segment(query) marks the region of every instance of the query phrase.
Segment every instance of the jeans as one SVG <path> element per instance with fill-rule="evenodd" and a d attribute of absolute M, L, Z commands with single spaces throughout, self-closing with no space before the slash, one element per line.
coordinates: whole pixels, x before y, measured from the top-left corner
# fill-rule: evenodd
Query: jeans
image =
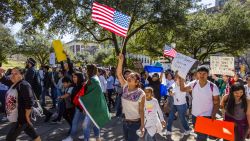
<path fill-rule="evenodd" d="M 112 100 L 112 96 L 114 92 L 114 90 L 112 89 L 107 89 L 108 99 L 108 106 L 110 111 L 111 109 L 111 104 L 114 108 L 115 104 L 115 103 L 113 99 Z"/>
<path fill-rule="evenodd" d="M 197 136 L 197 137 L 196 141 L 206 141 L 208 137 L 208 135 L 199 133 L 196 132 Z M 195 129 L 196 118 L 193 114 L 192 117 L 192 122 L 194 126 Z M 204 117 L 208 118 L 212 118 L 209 116 L 204 116 Z"/>
<path fill-rule="evenodd" d="M 122 109 L 121 98 L 121 94 L 118 94 L 116 98 L 116 102 L 115 100 L 116 104 L 116 115 L 117 117 L 122 116 Z"/>
<path fill-rule="evenodd" d="M 123 129 L 125 141 L 138 141 L 139 139 L 139 137 L 136 133 L 137 130 L 140 129 L 141 123 L 140 125 L 140 121 L 136 122 L 131 122 L 123 121 Z"/>
<path fill-rule="evenodd" d="M 85 114 L 84 116 L 84 112 L 83 114 L 78 108 L 75 108 L 75 112 L 72 123 L 72 126 L 71 130 L 70 135 L 72 138 L 76 137 L 77 133 L 77 128 L 78 130 L 79 124 L 80 126 L 82 122 L 83 122 Z"/>
<path fill-rule="evenodd" d="M 56 107 L 57 99 L 58 95 L 57 97 L 58 93 L 57 95 L 57 88 L 53 87 L 55 88 L 51 88 L 51 96 L 53 104 L 53 107 Z"/>
<path fill-rule="evenodd" d="M 156 141 L 155 134 L 153 137 L 151 136 L 150 135 L 146 130 L 145 135 L 144 141 Z"/>
<path fill-rule="evenodd" d="M 83 123 L 83 129 L 84 137 L 84 141 L 89 141 L 90 135 L 90 130 L 93 126 L 94 136 L 97 138 L 101 137 L 100 136 L 100 129 L 95 126 L 94 123 L 93 123 L 88 115 L 86 115 Z"/>
<path fill-rule="evenodd" d="M 13 123 L 11 123 L 11 127 L 6 137 L 6 141 L 15 141 L 16 139 L 21 133 L 23 130 L 30 138 L 31 136 L 32 140 L 36 139 L 38 136 L 33 126 L 30 125 L 26 123 L 27 124 L 24 124 L 20 125 L 19 123 L 15 122 Z"/>
<path fill-rule="evenodd" d="M 43 87 L 42 91 L 41 100 L 41 104 L 43 107 L 46 103 L 45 96 L 48 96 L 49 95 L 49 91 L 48 88 Z"/>
<path fill-rule="evenodd" d="M 187 109 L 187 104 L 182 104 L 184 105 L 173 105 L 170 111 L 169 117 L 168 120 L 167 130 L 171 132 L 172 131 L 171 127 L 172 129 L 172 124 L 174 120 L 175 114 L 177 111 L 179 116 L 179 117 L 181 121 L 182 125 L 185 130 L 186 131 L 190 130 L 189 125 L 188 127 L 188 123 L 185 116 Z"/>

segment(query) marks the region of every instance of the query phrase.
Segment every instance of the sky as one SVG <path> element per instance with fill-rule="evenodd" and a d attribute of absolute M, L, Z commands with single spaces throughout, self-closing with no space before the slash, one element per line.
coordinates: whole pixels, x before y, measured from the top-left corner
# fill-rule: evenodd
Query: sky
<path fill-rule="evenodd" d="M 15 34 L 21 29 L 22 25 L 23 24 L 18 23 L 14 25 L 5 25 L 11 29 L 11 33 L 14 35 Z M 202 0 L 201 3 L 203 5 L 207 5 L 208 9 L 210 7 L 213 7 L 215 4 L 215 0 Z M 68 42 L 73 40 L 74 38 L 74 36 L 70 34 L 65 34 L 62 38 L 61 40 L 64 42 Z"/>

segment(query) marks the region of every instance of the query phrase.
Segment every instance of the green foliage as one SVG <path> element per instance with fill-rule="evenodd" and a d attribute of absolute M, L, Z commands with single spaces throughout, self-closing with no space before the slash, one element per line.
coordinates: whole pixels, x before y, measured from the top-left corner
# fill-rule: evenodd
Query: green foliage
<path fill-rule="evenodd" d="M 46 36 L 47 35 L 41 32 L 31 33 L 33 34 L 25 33 L 24 31 L 20 31 L 17 35 L 19 43 L 17 52 L 22 54 L 28 57 L 32 57 L 36 60 L 41 64 L 48 64 L 50 52 L 53 51 L 51 44 L 50 37 Z"/>
<path fill-rule="evenodd" d="M 4 0 L 0 2 L 1 8 L 1 13 L 0 20 L 5 24 L 8 20 L 12 23 L 20 22 L 24 24 L 24 30 L 34 30 L 38 27 L 42 29 L 45 28 L 45 24 L 48 24 L 49 30 L 58 33 L 64 33 L 66 32 L 77 33 L 79 38 L 89 40 L 95 40 L 99 42 L 110 41 L 114 46 L 117 55 L 120 51 L 119 46 L 122 41 L 122 38 L 116 36 L 112 33 L 103 29 L 95 22 L 91 20 L 91 16 L 92 0 L 66 0 L 40 1 L 20 0 L 11 2 L 7 0 Z M 125 47 L 128 42 L 134 35 L 140 31 L 144 32 L 148 30 L 148 27 L 156 25 L 160 25 L 165 28 L 173 28 L 177 25 L 185 22 L 185 14 L 187 11 L 187 9 L 191 7 L 191 0 L 154 0 L 156 1 L 148 0 L 128 0 L 124 1 L 118 0 L 98 0 L 97 2 L 107 5 L 132 17 L 130 25 L 130 30 L 127 37 L 124 41 L 124 45 Z M 123 52 L 126 52 L 126 48 L 124 47 Z"/>
<path fill-rule="evenodd" d="M 134 38 L 130 41 L 129 46 L 129 51 L 134 53 L 145 54 L 154 57 L 161 56 L 163 51 L 164 44 L 169 44 L 175 41 L 177 51 L 192 57 L 202 62 L 204 62 L 210 55 L 219 54 L 234 55 L 234 56 L 238 55 L 247 48 L 250 48 L 250 2 L 242 3 L 236 1 L 231 1 L 223 8 L 215 13 L 207 13 L 204 9 L 190 14 L 186 16 L 187 20 L 185 25 L 178 25 L 174 28 L 169 29 L 158 26 L 160 25 L 148 27 L 148 31 L 137 33 Z"/>
<path fill-rule="evenodd" d="M 16 48 L 16 43 L 14 37 L 10 34 L 10 30 L 7 28 L 5 28 L 1 23 L 0 26 L 0 63 L 5 62 L 6 62 L 6 59 L 7 55 L 12 55 L 14 49 L 15 50 Z"/>

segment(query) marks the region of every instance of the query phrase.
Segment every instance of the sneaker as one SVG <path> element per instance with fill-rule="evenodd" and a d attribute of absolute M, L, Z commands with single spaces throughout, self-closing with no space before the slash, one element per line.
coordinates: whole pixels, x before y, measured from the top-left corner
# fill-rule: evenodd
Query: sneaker
<path fill-rule="evenodd" d="M 191 131 L 189 130 L 187 131 L 185 131 L 184 134 L 185 136 L 190 135 Z"/>
<path fill-rule="evenodd" d="M 73 141 L 73 138 L 70 136 L 68 136 L 68 137 L 62 140 L 63 141 Z"/>
<path fill-rule="evenodd" d="M 84 139 L 84 135 L 82 135 L 78 137 L 81 141 L 82 140 Z"/>
<path fill-rule="evenodd" d="M 172 132 L 168 131 L 166 131 L 166 136 L 172 135 Z"/>

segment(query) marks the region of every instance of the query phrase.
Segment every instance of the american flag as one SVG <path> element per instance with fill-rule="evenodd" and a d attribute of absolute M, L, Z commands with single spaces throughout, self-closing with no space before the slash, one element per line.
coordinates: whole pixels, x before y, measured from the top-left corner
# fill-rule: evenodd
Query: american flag
<path fill-rule="evenodd" d="M 105 5 L 95 2 L 93 3 L 92 12 L 92 19 L 95 21 L 104 28 L 120 36 L 125 37 L 127 36 L 127 34 L 131 18 L 131 17 L 128 16 L 119 12 L 112 8 Z"/>
<path fill-rule="evenodd" d="M 164 47 L 164 56 L 174 57 L 173 58 L 175 57 L 177 52 L 172 48 L 170 46 L 166 45 Z"/>

